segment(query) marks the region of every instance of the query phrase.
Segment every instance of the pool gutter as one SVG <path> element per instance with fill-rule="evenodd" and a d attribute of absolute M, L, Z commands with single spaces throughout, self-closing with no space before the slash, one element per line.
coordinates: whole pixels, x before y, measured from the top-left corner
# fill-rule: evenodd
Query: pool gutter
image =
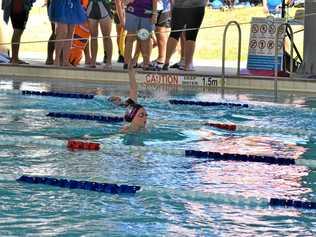
<path fill-rule="evenodd" d="M 88 82 L 96 82 L 100 83 L 105 82 L 128 82 L 127 73 L 119 67 L 115 67 L 111 70 L 94 69 L 82 68 L 84 67 L 72 68 L 58 67 L 38 65 L 21 65 L 17 66 L 8 64 L 0 64 L 0 75 L 2 78 L 7 77 L 23 77 L 32 78 L 32 80 L 38 80 L 47 79 Z M 164 86 L 189 88 L 214 89 L 222 87 L 222 83 L 221 74 L 216 72 L 206 71 L 182 72 L 174 71 L 145 72 L 141 70 L 138 70 L 136 81 L 146 86 Z M 238 77 L 231 73 L 225 77 L 224 84 L 224 89 L 242 89 L 265 90 L 274 90 L 276 85 L 279 91 L 300 92 L 316 93 L 316 79 L 310 79 L 295 77 L 293 79 L 281 77 L 254 76 L 242 75 Z"/>

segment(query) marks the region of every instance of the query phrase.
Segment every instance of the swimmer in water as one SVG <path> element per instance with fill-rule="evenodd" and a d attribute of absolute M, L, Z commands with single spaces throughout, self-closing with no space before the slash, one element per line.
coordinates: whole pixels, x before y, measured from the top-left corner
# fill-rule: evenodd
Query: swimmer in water
<path fill-rule="evenodd" d="M 108 100 L 114 104 L 118 106 L 122 106 L 126 107 L 126 112 L 124 118 L 124 119 L 128 124 L 125 125 L 121 130 L 121 131 L 125 133 L 142 131 L 146 131 L 147 115 L 146 111 L 143 106 L 137 103 L 137 85 L 135 77 L 135 69 L 131 66 L 128 71 L 129 77 L 130 88 L 129 91 L 129 98 L 123 104 L 121 97 L 117 96 L 111 96 Z"/>

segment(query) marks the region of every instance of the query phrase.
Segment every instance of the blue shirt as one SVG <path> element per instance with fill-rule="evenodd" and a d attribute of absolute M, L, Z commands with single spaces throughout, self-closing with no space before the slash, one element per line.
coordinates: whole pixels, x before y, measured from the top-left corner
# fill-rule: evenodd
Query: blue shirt
<path fill-rule="evenodd" d="M 158 11 L 169 12 L 171 7 L 170 0 L 158 0 L 157 5 L 157 9 Z"/>
<path fill-rule="evenodd" d="M 276 8 L 277 6 L 282 5 L 282 0 L 267 0 L 267 5 L 269 12 L 270 13 L 274 13 L 279 12 Z"/>

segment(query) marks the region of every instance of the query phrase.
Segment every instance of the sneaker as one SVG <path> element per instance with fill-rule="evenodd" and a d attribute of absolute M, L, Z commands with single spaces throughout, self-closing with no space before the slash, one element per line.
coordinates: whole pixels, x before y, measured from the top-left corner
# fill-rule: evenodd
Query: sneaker
<path fill-rule="evenodd" d="M 164 64 L 162 68 L 162 70 L 167 71 L 168 71 L 169 67 L 169 64 Z"/>
<path fill-rule="evenodd" d="M 183 69 L 183 70 L 188 71 L 195 71 L 195 69 L 193 65 L 194 64 L 190 64 L 189 66 Z"/>
<path fill-rule="evenodd" d="M 128 68 L 128 64 L 124 63 L 123 68 L 123 70 L 127 70 Z M 140 64 L 137 64 L 137 62 L 134 66 L 134 68 L 141 68 Z"/>
<path fill-rule="evenodd" d="M 152 65 L 158 68 L 162 69 L 162 68 L 164 64 L 165 63 L 160 62 L 156 60 L 155 60 L 151 62 L 151 66 Z"/>
<path fill-rule="evenodd" d="M 119 56 L 117 62 L 120 63 L 124 63 L 124 56 L 120 55 Z"/>
<path fill-rule="evenodd" d="M 144 71 L 158 71 L 161 69 L 155 66 L 150 64 L 148 66 L 144 67 L 143 68 Z"/>
<path fill-rule="evenodd" d="M 172 65 L 169 67 L 175 69 L 173 68 L 178 69 L 179 69 L 180 65 L 180 63 L 176 63 Z"/>

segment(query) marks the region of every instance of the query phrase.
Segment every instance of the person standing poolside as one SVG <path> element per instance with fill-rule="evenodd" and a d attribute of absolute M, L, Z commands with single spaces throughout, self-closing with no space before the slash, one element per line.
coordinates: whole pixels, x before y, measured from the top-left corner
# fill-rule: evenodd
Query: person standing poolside
<path fill-rule="evenodd" d="M 124 23 L 127 31 L 125 50 L 124 55 L 125 63 L 130 66 L 132 59 L 131 61 L 132 56 L 133 46 L 138 30 L 144 29 L 151 33 L 154 29 L 154 25 L 157 20 L 157 0 L 126 0 L 126 10 L 125 19 L 121 18 L 119 13 L 120 22 Z M 142 55 L 144 60 L 143 69 L 146 70 L 150 70 L 150 63 L 151 41 L 151 37 L 148 38 L 140 42 L 140 47 Z"/>
<path fill-rule="evenodd" d="M 273 15 L 279 17 L 281 17 L 282 1 L 283 0 L 263 0 L 262 2 L 263 6 L 263 10 L 265 14 Z"/>
<path fill-rule="evenodd" d="M 124 63 L 124 47 L 125 35 L 125 31 L 124 26 L 120 23 L 119 14 L 117 10 L 118 9 L 123 9 L 121 5 L 120 7 L 121 2 L 116 0 L 117 1 L 112 0 L 111 3 L 111 9 L 113 12 L 113 19 L 116 26 L 116 35 L 117 33 L 116 40 L 117 46 L 119 55 L 117 61 L 119 63 Z M 107 53 L 105 48 L 104 53 L 103 63 L 106 63 L 107 61 Z M 115 6 L 118 4 L 118 7 Z"/>
<path fill-rule="evenodd" d="M 54 40 L 56 39 L 55 26 L 54 22 L 51 22 L 51 34 L 49 38 L 49 40 L 47 46 L 47 54 L 46 65 L 50 65 L 54 64 L 54 57 L 53 57 L 55 49 L 55 44 Z M 47 13 L 48 11 L 49 13 L 50 0 L 46 0 Z"/>
<path fill-rule="evenodd" d="M 193 64 L 193 57 L 195 49 L 197 35 L 205 14 L 205 7 L 207 4 L 207 0 L 174 0 L 172 7 L 171 33 L 167 44 L 167 50 L 165 63 L 163 67 L 164 70 L 168 70 L 169 66 L 170 59 L 176 48 L 179 39 L 181 34 L 181 30 L 185 30 L 186 28 L 185 35 L 184 51 L 185 57 L 185 65 L 184 70 L 190 71 L 194 71 Z M 187 30 L 192 28 L 194 30 Z"/>
<path fill-rule="evenodd" d="M 87 18 L 85 11 L 82 6 L 79 0 L 51 0 L 49 8 L 49 15 L 50 21 L 55 23 L 56 27 L 55 57 L 54 65 L 58 66 L 62 65 L 63 66 L 70 66 L 69 59 L 69 52 L 71 44 L 71 40 L 73 35 L 75 24 L 81 24 L 85 22 Z"/>
<path fill-rule="evenodd" d="M 11 41 L 11 45 L 12 55 L 10 62 L 13 64 L 25 64 L 27 63 L 19 59 L 19 53 L 21 37 L 24 31 L 29 15 L 29 11 L 30 11 L 35 0 L 3 0 L 2 3 L 2 8 L 4 11 L 4 20 L 8 25 L 9 18 L 11 19 L 11 23 L 13 27 L 13 33 Z"/>
<path fill-rule="evenodd" d="M 158 55 L 157 59 L 152 62 L 156 67 L 161 68 L 162 68 L 163 65 L 165 60 L 166 53 L 166 49 L 168 37 L 168 33 L 167 32 L 168 28 L 170 28 L 171 16 L 170 18 L 171 13 L 170 11 L 171 7 L 170 4 L 171 4 L 170 0 L 158 0 L 157 5 L 157 20 L 155 29 L 155 33 L 157 42 L 158 50 Z"/>
<path fill-rule="evenodd" d="M 96 67 L 96 63 L 98 48 L 98 26 L 100 25 L 101 30 L 103 37 L 104 52 L 106 50 L 106 63 L 105 68 L 110 69 L 112 66 L 112 53 L 113 49 L 112 40 L 110 36 L 112 27 L 112 21 L 111 2 L 107 0 L 90 0 L 87 8 L 87 12 L 89 24 L 89 27 L 91 35 L 91 62 L 90 67 L 94 68 Z"/>

